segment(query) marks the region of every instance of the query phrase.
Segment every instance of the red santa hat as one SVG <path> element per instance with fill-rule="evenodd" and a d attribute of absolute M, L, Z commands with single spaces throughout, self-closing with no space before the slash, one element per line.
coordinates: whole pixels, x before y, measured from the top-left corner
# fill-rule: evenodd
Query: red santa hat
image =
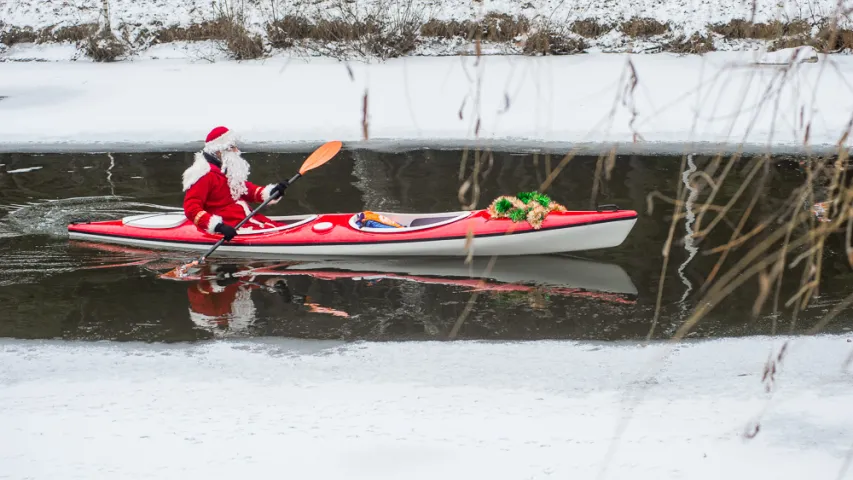
<path fill-rule="evenodd" d="M 211 154 L 228 149 L 232 147 L 236 146 L 237 137 L 227 128 L 223 126 L 218 126 L 210 131 L 205 140 L 204 151 Z"/>

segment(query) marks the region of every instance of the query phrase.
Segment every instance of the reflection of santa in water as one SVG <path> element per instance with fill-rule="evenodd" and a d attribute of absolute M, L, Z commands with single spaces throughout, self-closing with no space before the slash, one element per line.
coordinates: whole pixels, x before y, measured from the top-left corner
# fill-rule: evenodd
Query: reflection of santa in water
<path fill-rule="evenodd" d="M 238 332 L 242 333 L 247 331 L 256 318 L 256 310 L 251 297 L 251 291 L 260 287 L 256 285 L 241 282 L 236 279 L 217 278 L 202 280 L 188 287 L 189 311 L 191 320 L 200 327 L 215 333 L 227 331 L 234 333 Z M 214 266 L 212 274 L 216 274 Z M 251 281 L 253 276 L 246 279 Z"/>
<path fill-rule="evenodd" d="M 304 306 L 308 312 L 327 314 L 340 317 L 349 317 L 348 313 L 314 303 L 306 296 L 291 294 L 286 281 L 279 276 L 270 276 L 254 275 L 251 267 L 221 268 L 215 265 L 203 268 L 202 279 L 188 287 L 189 312 L 191 320 L 198 326 L 217 335 L 240 333 L 247 333 L 256 320 L 256 309 L 251 296 L 253 290 L 260 289 L 284 297 L 286 302 Z"/>

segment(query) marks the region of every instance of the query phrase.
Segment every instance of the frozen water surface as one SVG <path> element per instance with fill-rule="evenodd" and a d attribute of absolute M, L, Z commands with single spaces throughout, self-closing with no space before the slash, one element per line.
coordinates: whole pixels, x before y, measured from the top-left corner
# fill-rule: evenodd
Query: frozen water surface
<path fill-rule="evenodd" d="M 112 474 L 127 478 L 197 477 L 312 478 L 601 478 L 709 478 L 837 478 L 850 449 L 853 415 L 846 414 L 853 399 L 853 373 L 841 366 L 853 347 L 844 335 L 792 339 L 768 394 L 761 379 L 765 363 L 788 339 L 760 337 L 668 344 L 557 342 L 469 342 L 351 343 L 285 340 L 220 342 L 166 345 L 0 340 L 0 418 L 4 427 L 0 474 L 13 478 L 90 478 Z M 761 429 L 753 439 L 745 438 L 757 421 Z"/>

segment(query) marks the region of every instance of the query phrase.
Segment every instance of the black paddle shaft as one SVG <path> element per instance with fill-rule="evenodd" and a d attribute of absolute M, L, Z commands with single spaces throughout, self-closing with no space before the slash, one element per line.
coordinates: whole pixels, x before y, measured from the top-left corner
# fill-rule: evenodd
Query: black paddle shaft
<path fill-rule="evenodd" d="M 271 201 L 280 197 L 283 193 L 279 193 L 276 195 L 272 195 L 257 207 L 235 226 L 235 230 L 239 229 L 243 225 L 259 211 Z M 224 237 L 219 240 L 199 259 L 199 263 L 201 263 L 214 251 L 225 242 L 225 238 Z M 302 176 L 300 173 L 296 173 L 288 182 L 288 186 Z"/>

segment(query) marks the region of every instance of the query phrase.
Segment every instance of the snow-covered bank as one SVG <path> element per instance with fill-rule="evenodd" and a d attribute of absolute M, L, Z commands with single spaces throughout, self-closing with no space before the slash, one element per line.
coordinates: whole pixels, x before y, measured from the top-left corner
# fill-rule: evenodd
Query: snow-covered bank
<path fill-rule="evenodd" d="M 278 29 L 279 22 L 303 21 L 315 25 L 331 22 L 377 26 L 412 44 L 397 52 L 406 55 L 450 55 L 473 51 L 471 22 L 479 22 L 489 15 L 523 22 L 526 26 L 520 29 L 500 27 L 499 38 L 489 38 L 483 52 L 500 53 L 520 53 L 529 39 L 545 30 L 562 38 L 583 42 L 589 51 L 626 52 L 675 51 L 677 42 L 696 35 L 702 39 L 702 49 L 728 50 L 750 50 L 758 46 L 770 46 L 780 41 L 790 47 L 790 39 L 817 39 L 821 30 L 836 19 L 841 29 L 850 29 L 850 0 L 764 0 L 745 2 L 738 0 L 649 0 L 626 2 L 614 0 L 531 0 L 520 2 L 497 0 L 470 2 L 459 0 L 365 0 L 354 1 L 328 0 L 271 0 L 262 2 L 151 0 L 80 0 L 61 2 L 50 0 L 0 0 L 0 61 L 5 32 L 9 46 L 21 42 L 31 47 L 33 41 L 71 45 L 70 40 L 81 41 L 80 34 L 60 30 L 64 28 L 85 29 L 102 24 L 108 18 L 113 31 L 128 50 L 121 58 L 133 58 L 157 43 L 174 41 L 175 29 L 200 28 L 196 40 L 209 39 L 211 32 L 222 35 L 222 26 L 210 29 L 209 25 L 222 19 L 237 20 L 241 30 L 270 49 L 315 54 L 336 40 L 353 41 L 349 34 L 309 35 L 288 28 Z M 721 32 L 720 26 L 733 20 L 775 25 L 772 33 Z M 628 21 L 655 22 L 655 28 L 638 30 Z M 74 56 L 84 54 L 82 42 Z M 797 26 L 779 31 L 780 24 Z M 305 37 L 320 41 L 304 43 Z"/>
<path fill-rule="evenodd" d="M 853 470 L 839 477 L 853 439 L 853 373 L 842 364 L 853 348 L 846 336 L 794 338 L 777 370 L 771 395 L 761 379 L 766 360 L 777 355 L 784 339 L 744 338 L 645 347 L 577 342 L 345 344 L 283 340 L 164 345 L 0 340 L 0 478 L 92 478 L 106 475 L 127 478 L 284 478 L 460 478 L 517 479 L 521 478 L 754 479 L 852 478 Z M 761 427 L 754 439 L 745 438 L 757 418 Z"/>
<path fill-rule="evenodd" d="M 795 19 L 815 20 L 832 15 L 850 6 L 849 1 L 827 0 L 760 0 L 753 2 L 734 0 L 697 1 L 693 0 L 645 0 L 626 3 L 618 0 L 579 0 L 568 2 L 560 0 L 530 0 L 523 2 L 496 0 L 473 2 L 463 0 L 361 1 L 345 7 L 337 0 L 273 0 L 265 2 L 243 2 L 163 0 L 109 0 L 110 22 L 116 30 L 123 25 L 136 29 L 175 25 L 185 26 L 212 19 L 229 7 L 244 13 L 249 29 L 259 34 L 264 33 L 264 21 L 291 15 L 340 17 L 348 12 L 347 7 L 364 16 L 378 8 L 411 10 L 428 12 L 431 18 L 462 20 L 474 18 L 486 12 L 504 13 L 509 15 L 548 16 L 565 23 L 586 19 L 592 19 L 611 24 L 634 18 L 648 17 L 663 22 L 671 22 L 688 34 L 698 31 L 710 23 L 725 23 L 733 19 L 752 19 L 756 22 L 787 21 Z M 102 0 L 78 0 L 63 2 L 48 0 L 1 0 L 0 16 L 7 25 L 28 26 L 35 29 L 53 26 L 65 26 L 99 22 L 103 5 Z"/>
<path fill-rule="evenodd" d="M 475 145 L 496 148 L 532 147 L 608 149 L 616 142 L 626 151 L 686 152 L 704 149 L 796 151 L 803 148 L 832 150 L 849 126 L 853 109 L 853 56 L 817 56 L 805 49 L 798 59 L 818 58 L 818 62 L 796 62 L 793 68 L 770 63 L 790 60 L 793 50 L 767 54 L 720 52 L 699 56 L 598 54 L 563 57 L 494 56 L 477 59 L 473 57 L 400 58 L 377 64 L 280 58 L 248 62 L 191 63 L 185 60 L 155 60 L 110 64 L 64 62 L 0 64 L 0 143 L 0 151 L 143 150 L 198 149 L 208 130 L 224 123 L 243 137 L 243 149 L 283 150 L 309 147 L 334 138 L 346 142 L 346 147 L 445 146 Z M 365 94 L 367 98 L 367 142 L 363 139 Z"/>

